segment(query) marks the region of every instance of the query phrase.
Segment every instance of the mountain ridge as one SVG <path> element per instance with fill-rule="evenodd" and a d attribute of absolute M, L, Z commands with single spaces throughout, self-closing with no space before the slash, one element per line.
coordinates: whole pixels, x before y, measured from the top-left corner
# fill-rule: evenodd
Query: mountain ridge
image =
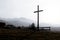
<path fill-rule="evenodd" d="M 22 18 L 6 18 L 8 19 L 2 18 L 0 20 L 6 21 L 4 22 L 7 24 L 11 24 L 17 26 L 28 26 L 33 23 L 33 20 L 27 19 L 28 18 L 24 18 L 20 17 Z"/>

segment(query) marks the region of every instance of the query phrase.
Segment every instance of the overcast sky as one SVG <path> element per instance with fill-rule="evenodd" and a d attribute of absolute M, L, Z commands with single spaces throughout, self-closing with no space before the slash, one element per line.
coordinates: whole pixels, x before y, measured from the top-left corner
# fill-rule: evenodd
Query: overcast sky
<path fill-rule="evenodd" d="M 37 5 L 41 6 L 40 7 L 39 9 L 41 10 L 41 9 L 45 11 L 41 12 L 40 13 L 40 23 L 49 23 L 56 24 L 60 24 L 60 0 L 0 0 L 0 17 L 5 18 L 18 18 L 23 17 L 36 21 L 37 15 L 38 14 L 33 12 L 37 10 Z"/>

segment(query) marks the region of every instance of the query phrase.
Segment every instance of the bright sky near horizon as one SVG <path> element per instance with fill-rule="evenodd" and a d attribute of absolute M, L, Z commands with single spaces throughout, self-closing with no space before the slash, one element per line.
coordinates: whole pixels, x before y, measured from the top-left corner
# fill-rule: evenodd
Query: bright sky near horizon
<path fill-rule="evenodd" d="M 0 17 L 5 18 L 18 18 L 23 17 L 36 21 L 37 19 L 37 13 L 35 13 L 33 12 L 37 10 L 37 6 L 38 4 L 40 8 L 38 9 L 42 10 L 41 9 L 45 11 L 41 12 L 40 13 L 40 18 L 39 16 L 40 20 L 40 23 L 45 23 L 56 24 L 60 24 L 60 0 L 0 0 Z"/>

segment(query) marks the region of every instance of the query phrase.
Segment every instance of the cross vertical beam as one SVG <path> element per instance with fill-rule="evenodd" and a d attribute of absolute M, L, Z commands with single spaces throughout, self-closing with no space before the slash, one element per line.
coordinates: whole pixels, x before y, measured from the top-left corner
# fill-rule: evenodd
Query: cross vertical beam
<path fill-rule="evenodd" d="M 37 28 L 39 31 L 39 4 L 37 7 L 37 12 L 38 10 L 37 15 Z"/>
<path fill-rule="evenodd" d="M 37 12 L 37 30 L 39 30 L 39 12 L 42 12 L 44 10 L 39 10 L 39 5 L 38 4 L 37 9 L 38 10 L 33 12 L 36 13 Z"/>

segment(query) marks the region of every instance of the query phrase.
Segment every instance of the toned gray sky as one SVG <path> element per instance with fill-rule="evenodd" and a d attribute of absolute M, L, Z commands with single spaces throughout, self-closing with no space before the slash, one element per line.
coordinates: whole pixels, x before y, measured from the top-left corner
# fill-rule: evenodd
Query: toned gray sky
<path fill-rule="evenodd" d="M 40 23 L 49 23 L 56 24 L 60 24 L 60 0 L 0 0 L 0 17 L 5 18 L 18 18 L 23 17 L 36 21 L 37 16 L 36 13 L 32 13 L 37 10 L 37 5 L 39 5 L 41 7 L 39 8 L 45 11 L 41 12 L 40 13 Z"/>

